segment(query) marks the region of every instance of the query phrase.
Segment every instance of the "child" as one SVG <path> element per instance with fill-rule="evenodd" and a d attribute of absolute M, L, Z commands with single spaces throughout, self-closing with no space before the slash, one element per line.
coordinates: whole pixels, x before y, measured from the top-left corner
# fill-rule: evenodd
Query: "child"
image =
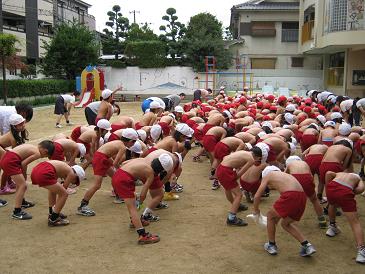
<path fill-rule="evenodd" d="M 253 197 L 257 191 L 260 185 L 261 181 L 261 174 L 263 170 L 267 165 L 266 163 L 260 163 L 254 162 L 256 163 L 252 166 L 241 176 L 240 181 L 241 188 L 243 189 L 246 199 L 247 203 L 252 203 L 253 201 Z"/>
<path fill-rule="evenodd" d="M 280 169 L 275 166 L 268 166 L 263 171 L 261 184 L 254 198 L 254 214 L 259 215 L 260 213 L 259 206 L 262 194 L 264 193 L 267 186 L 278 191 L 280 195 L 279 199 L 274 204 L 267 214 L 267 229 L 269 241 L 264 245 L 264 249 L 271 255 L 277 255 L 278 249 L 275 240 L 276 226 L 282 218 L 281 226 L 290 234 L 301 243 L 300 256 L 305 257 L 310 256 L 316 252 L 315 248 L 306 240 L 304 236 L 294 224 L 294 220 L 299 222 L 305 210 L 306 202 L 306 196 L 299 182 L 291 175 L 281 172 Z"/>
<path fill-rule="evenodd" d="M 76 165 L 75 164 L 75 159 L 78 157 L 84 157 L 86 153 L 86 149 L 85 145 L 81 144 L 69 139 L 58 139 L 54 141 L 53 140 L 54 146 L 55 148 L 53 153 L 50 157 L 50 161 L 51 160 L 65 161 L 65 156 L 67 161 L 70 166 Z"/>
<path fill-rule="evenodd" d="M 332 121 L 327 121 L 324 125 L 324 129 L 321 130 L 319 135 L 318 142 L 319 144 L 323 144 L 329 147 L 333 145 L 333 141 L 337 134 L 336 127 L 336 123 Z"/>
<path fill-rule="evenodd" d="M 61 128 L 63 127 L 59 124 L 63 116 L 65 117 L 67 125 L 69 126 L 73 124 L 69 122 L 70 111 L 73 103 L 75 103 L 75 96 L 73 95 L 68 94 L 64 94 L 57 97 L 55 103 L 54 114 L 58 115 L 56 122 L 56 128 Z"/>
<path fill-rule="evenodd" d="M 361 179 L 357 174 L 340 172 L 336 174 L 330 170 L 326 175 L 326 182 L 327 180 L 326 189 L 327 197 L 329 205 L 328 211 L 329 215 L 330 224 L 326 233 L 326 236 L 333 237 L 340 233 L 340 229 L 337 227 L 336 220 L 336 207 L 340 207 L 349 222 L 355 237 L 358 250 L 356 260 L 356 262 L 364 264 L 365 262 L 365 247 L 363 231 L 357 211 L 355 195 L 360 194 L 365 190 L 364 184 Z"/>
<path fill-rule="evenodd" d="M 49 161 L 41 162 L 33 168 L 31 175 L 32 184 L 48 189 L 49 193 L 48 195 L 49 205 L 49 209 L 48 226 L 62 226 L 70 224 L 66 216 L 61 213 L 67 199 L 68 195 L 66 191 L 67 187 L 72 183 L 77 184 L 85 177 L 85 173 L 81 166 L 75 165 L 71 167 L 65 163 L 57 160 L 51 160 Z M 63 185 L 56 180 L 61 177 L 64 181 Z"/>

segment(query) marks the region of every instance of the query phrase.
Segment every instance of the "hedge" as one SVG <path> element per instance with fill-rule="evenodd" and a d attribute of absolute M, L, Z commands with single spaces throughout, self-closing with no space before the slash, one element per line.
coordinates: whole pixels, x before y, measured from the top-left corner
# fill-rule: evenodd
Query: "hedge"
<path fill-rule="evenodd" d="M 128 42 L 126 46 L 125 53 L 129 58 L 129 62 L 133 65 L 137 65 L 142 68 L 165 67 L 166 45 L 160 41 L 136 41 L 134 42 Z"/>
<path fill-rule="evenodd" d="M 54 80 L 46 79 L 48 80 L 41 79 L 43 80 L 7 80 L 8 94 L 8 98 L 24 97 L 39 96 L 54 94 L 62 94 L 74 91 L 75 89 L 75 81 L 61 80 Z M 3 82 L 4 81 L 0 80 L 0 98 L 3 98 Z"/>
<path fill-rule="evenodd" d="M 46 96 L 39 98 L 29 99 L 16 101 L 8 100 L 8 105 L 11 106 L 22 103 L 24 104 L 28 104 L 34 106 L 38 106 L 51 105 L 55 103 L 55 101 L 56 95 Z"/>

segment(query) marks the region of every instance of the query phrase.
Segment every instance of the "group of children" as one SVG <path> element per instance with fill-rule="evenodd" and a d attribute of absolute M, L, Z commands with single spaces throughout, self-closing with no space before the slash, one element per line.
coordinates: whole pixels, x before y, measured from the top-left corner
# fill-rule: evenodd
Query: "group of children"
<path fill-rule="evenodd" d="M 326 229 L 326 236 L 335 237 L 341 231 L 336 223 L 336 216 L 343 213 L 351 226 L 358 247 L 356 262 L 365 263 L 365 248 L 362 229 L 357 212 L 355 196 L 364 192 L 364 185 L 361 178 L 364 174 L 365 136 L 361 127 L 352 125 L 354 116 L 350 108 L 344 108 L 343 102 L 350 99 L 340 96 L 333 100 L 333 94 L 327 92 L 309 91 L 308 98 L 279 96 L 258 94 L 250 96 L 243 92 L 231 97 L 222 89 L 217 96 L 204 102 L 198 100 L 172 107 L 166 107 L 166 101 L 153 96 L 142 104 L 143 114 L 138 121 L 126 115 L 119 116 L 115 122 L 110 123 L 110 118 L 116 111 L 113 105 L 113 92 L 105 89 L 94 116 L 90 116 L 90 110 L 84 110 L 89 125 L 75 127 L 69 137 L 59 133 L 51 140 L 42 141 L 37 147 L 26 143 L 25 119 L 19 114 L 10 115 L 11 130 L 0 137 L 0 152 L 2 175 L 1 190 L 12 194 L 16 185 L 13 218 L 25 220 L 32 216 L 23 209 L 35 205 L 24 199 L 26 189 L 27 167 L 29 163 L 47 156 L 49 160 L 38 163 L 31 172 L 32 183 L 49 189 L 49 208 L 48 225 L 53 226 L 68 225 L 67 217 L 61 212 L 67 199 L 69 186 L 82 182 L 87 167 L 92 165 L 94 177 L 77 210 L 77 214 L 90 217 L 97 213 L 89 206 L 92 197 L 100 188 L 105 177 L 111 177 L 112 191 L 118 201 L 125 203 L 131 220 L 130 226 L 137 230 L 139 244 L 155 243 L 160 240 L 159 236 L 147 232 L 144 227 L 160 218 L 153 211 L 169 207 L 165 200 L 177 200 L 184 187 L 177 182 L 182 170 L 182 163 L 189 151 L 195 146 L 192 161 L 199 162 L 205 156 L 209 158 L 211 169 L 209 177 L 212 182 L 211 190 L 217 190 L 222 186 L 230 206 L 226 221 L 229 226 L 246 226 L 247 222 L 238 216 L 238 212 L 247 210 L 248 206 L 242 203 L 243 195 L 253 206 L 253 219 L 267 227 L 268 241 L 263 247 L 271 256 L 278 253 L 275 237 L 277 225 L 281 219 L 281 226 L 300 243 L 300 255 L 304 257 L 313 255 L 317 251 L 300 230 L 297 224 L 302 218 L 308 198 L 316 214 L 319 228 Z M 272 190 L 277 190 L 281 195 L 273 204 L 266 217 L 260 212 L 261 197 L 269 197 Z M 354 173 L 353 162 L 361 162 L 360 175 Z M 138 196 L 135 192 L 137 185 L 143 185 Z M 195 94 L 209 96 L 212 92 L 206 91 Z M 76 158 L 81 158 L 81 164 L 76 166 Z M 318 186 L 315 185 L 314 176 L 318 176 Z M 148 191 L 152 198 L 145 202 Z M 143 203 L 144 209 L 138 212 Z"/>

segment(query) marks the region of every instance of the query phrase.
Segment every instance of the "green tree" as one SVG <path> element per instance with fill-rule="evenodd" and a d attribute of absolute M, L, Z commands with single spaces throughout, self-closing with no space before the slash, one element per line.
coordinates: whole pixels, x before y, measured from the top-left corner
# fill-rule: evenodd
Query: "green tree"
<path fill-rule="evenodd" d="M 7 64 L 10 58 L 14 57 L 16 53 L 15 43 L 19 41 L 18 40 L 13 34 L 0 33 L 0 57 L 2 65 L 3 81 L 3 95 L 5 105 L 7 102 L 7 97 L 8 93 L 6 81 L 6 70 Z"/>
<path fill-rule="evenodd" d="M 108 11 L 107 14 L 109 17 L 109 21 L 106 22 L 106 26 L 109 27 L 103 30 L 106 35 L 108 36 L 107 45 L 110 46 L 112 45 L 114 48 L 115 59 L 118 59 L 118 54 L 123 53 L 124 45 L 123 41 L 127 38 L 129 27 L 130 29 L 129 19 L 123 16 L 121 12 L 121 7 L 118 5 L 114 5 L 111 11 Z M 107 29 L 110 28 L 111 30 Z"/>
<path fill-rule="evenodd" d="M 182 56 L 182 49 L 180 41 L 184 36 L 186 29 L 185 25 L 178 21 L 178 16 L 176 16 L 176 9 L 172 8 L 168 8 L 166 11 L 166 15 L 163 16 L 162 19 L 167 22 L 166 25 L 161 25 L 159 29 L 165 33 L 160 35 L 161 40 L 167 43 L 168 53 L 174 60 L 176 56 Z"/>
<path fill-rule="evenodd" d="M 227 69 L 231 65 L 232 55 L 224 46 L 223 36 L 222 23 L 218 21 L 216 17 L 208 13 L 202 13 L 192 16 L 188 24 L 186 34 L 183 40 L 183 47 L 188 61 L 196 71 L 205 71 L 205 56 L 215 56 L 217 63 L 217 69 Z"/>
<path fill-rule="evenodd" d="M 42 70 L 45 75 L 57 78 L 65 78 L 71 80 L 81 73 L 84 68 L 88 65 L 94 63 L 98 60 L 99 43 L 94 32 L 91 32 L 88 28 L 83 25 L 74 22 L 70 24 L 63 23 L 56 28 L 54 37 L 49 43 L 45 42 L 43 47 L 46 51 L 46 54 L 41 65 Z"/>
<path fill-rule="evenodd" d="M 128 32 L 128 38 L 127 36 L 126 43 L 127 43 L 131 41 L 150 41 L 157 40 L 159 39 L 157 35 L 153 32 L 153 30 L 149 28 L 148 23 L 141 24 L 141 26 L 133 23 L 133 25 L 132 23 Z"/>

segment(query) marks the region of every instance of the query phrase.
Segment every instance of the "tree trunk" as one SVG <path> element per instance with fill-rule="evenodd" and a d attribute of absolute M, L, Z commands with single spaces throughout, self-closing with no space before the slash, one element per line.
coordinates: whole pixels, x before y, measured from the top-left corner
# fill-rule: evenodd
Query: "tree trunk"
<path fill-rule="evenodd" d="M 3 80 L 3 95 L 4 103 L 6 106 L 7 102 L 7 93 L 6 76 L 6 71 L 5 60 L 5 56 L 3 56 L 2 59 L 2 64 Z"/>

